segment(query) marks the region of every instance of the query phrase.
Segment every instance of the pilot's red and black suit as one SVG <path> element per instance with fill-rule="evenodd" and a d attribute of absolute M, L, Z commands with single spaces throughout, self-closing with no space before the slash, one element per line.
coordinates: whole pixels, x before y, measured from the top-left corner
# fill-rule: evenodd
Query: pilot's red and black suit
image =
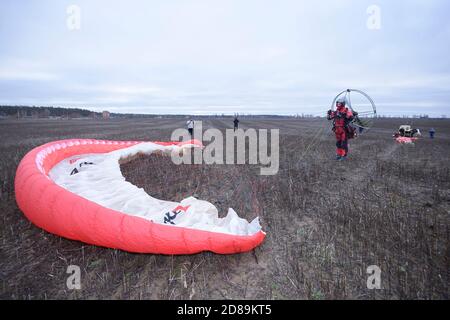
<path fill-rule="evenodd" d="M 337 106 L 336 111 L 329 110 L 327 120 L 333 120 L 333 130 L 335 133 L 336 138 L 337 156 L 338 160 L 346 157 L 348 153 L 348 140 L 354 137 L 354 129 L 349 125 L 354 119 L 354 115 L 351 109 L 345 107 L 345 103 L 341 102 L 337 102 Z"/>

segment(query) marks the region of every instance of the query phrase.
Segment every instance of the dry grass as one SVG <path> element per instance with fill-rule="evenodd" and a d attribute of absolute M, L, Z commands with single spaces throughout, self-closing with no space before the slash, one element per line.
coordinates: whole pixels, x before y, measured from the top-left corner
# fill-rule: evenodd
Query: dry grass
<path fill-rule="evenodd" d="M 184 125 L 182 120 L 96 121 L 66 121 L 0 122 L 2 162 L 0 161 L 1 194 L 0 261 L 0 297 L 4 299 L 104 298 L 123 299 L 211 299 L 219 298 L 264 299 L 448 299 L 450 179 L 450 125 L 448 121 L 422 120 L 414 124 L 424 129 L 434 126 L 439 136 L 434 142 L 424 138 L 414 146 L 395 145 L 389 135 L 402 121 L 379 120 L 374 130 L 351 144 L 352 155 L 348 162 L 338 163 L 333 161 L 333 138 L 327 129 L 316 136 L 321 120 L 275 120 L 241 121 L 242 127 L 281 128 L 280 174 L 270 177 L 260 177 L 255 166 L 175 166 L 163 156 L 139 157 L 121 166 L 126 178 L 156 197 L 179 200 L 187 196 L 194 195 L 214 203 L 222 216 L 230 206 L 247 219 L 260 215 L 263 227 L 268 235 L 263 245 L 249 253 L 226 256 L 205 253 L 189 256 L 141 255 L 87 245 L 48 234 L 29 223 L 15 204 L 13 187 L 15 170 L 21 158 L 33 147 L 55 139 L 78 137 L 126 140 L 168 140 L 172 129 Z M 66 267 L 75 263 L 82 268 L 82 291 L 69 291 L 66 287 Z M 372 291 L 366 288 L 366 267 L 375 264 L 382 268 L 382 290 Z M 233 124 L 230 119 L 209 120 L 205 125 L 222 129 Z"/>

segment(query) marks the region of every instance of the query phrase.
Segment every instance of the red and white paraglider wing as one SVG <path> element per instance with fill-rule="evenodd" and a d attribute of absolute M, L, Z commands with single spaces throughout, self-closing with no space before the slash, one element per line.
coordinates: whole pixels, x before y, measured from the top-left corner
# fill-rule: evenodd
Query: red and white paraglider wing
<path fill-rule="evenodd" d="M 219 218 L 216 208 L 208 202 L 192 198 L 183 199 L 180 203 L 155 199 L 137 187 L 125 181 L 120 171 L 120 160 L 138 153 L 167 152 L 178 152 L 184 147 L 201 146 L 200 142 L 194 140 L 188 143 L 163 142 L 107 141 L 84 139 L 73 139 L 47 143 L 30 151 L 22 160 L 17 169 L 15 183 L 16 200 L 19 207 L 31 222 L 47 231 L 63 237 L 91 244 L 133 252 L 168 254 L 191 254 L 203 251 L 210 251 L 222 254 L 229 254 L 250 251 L 261 243 L 265 236 L 257 218 L 250 223 L 240 218 L 231 208 L 225 218 Z"/>

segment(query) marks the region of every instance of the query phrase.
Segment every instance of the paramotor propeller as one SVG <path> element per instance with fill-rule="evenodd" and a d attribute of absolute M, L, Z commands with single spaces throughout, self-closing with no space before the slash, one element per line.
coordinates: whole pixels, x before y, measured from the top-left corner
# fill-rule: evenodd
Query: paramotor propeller
<path fill-rule="evenodd" d="M 376 105 L 371 97 L 363 91 L 355 89 L 347 89 L 337 95 L 334 99 L 332 103 L 331 110 L 335 110 L 336 102 L 339 100 L 345 99 L 347 108 L 350 108 L 355 115 L 352 125 L 359 128 L 360 133 L 371 128 L 373 125 L 377 115 Z"/>

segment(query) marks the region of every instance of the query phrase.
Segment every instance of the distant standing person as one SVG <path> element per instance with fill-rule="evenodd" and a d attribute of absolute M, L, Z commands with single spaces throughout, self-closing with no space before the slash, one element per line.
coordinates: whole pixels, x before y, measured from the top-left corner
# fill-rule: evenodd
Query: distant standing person
<path fill-rule="evenodd" d="M 432 127 L 429 131 L 430 139 L 434 139 L 435 133 L 435 129 L 433 128 Z"/>
<path fill-rule="evenodd" d="M 239 121 L 237 117 L 235 117 L 233 123 L 234 121 L 234 131 L 236 131 L 238 129 L 239 125 Z"/>
<path fill-rule="evenodd" d="M 186 124 L 188 131 L 192 138 L 193 135 L 194 127 L 194 121 L 191 119 L 187 121 Z"/>

